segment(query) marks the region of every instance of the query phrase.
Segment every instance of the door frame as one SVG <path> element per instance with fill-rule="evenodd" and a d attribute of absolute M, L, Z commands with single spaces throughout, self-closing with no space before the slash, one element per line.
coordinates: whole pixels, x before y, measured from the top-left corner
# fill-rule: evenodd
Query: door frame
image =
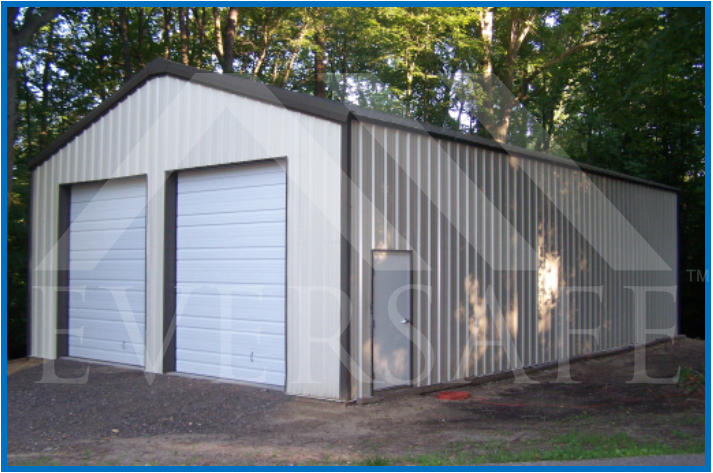
<path fill-rule="evenodd" d="M 408 250 L 371 249 L 371 294 L 370 315 L 371 325 L 370 329 L 371 345 L 371 388 L 372 394 L 377 391 L 384 391 L 406 387 L 413 388 L 414 372 L 413 354 L 414 350 L 413 334 L 414 326 L 413 318 L 414 312 L 414 293 L 413 282 L 414 278 L 413 269 L 413 250 Z M 400 253 L 410 255 L 409 268 L 410 302 L 411 314 L 409 328 L 409 372 L 410 376 L 409 383 L 399 386 L 388 387 L 375 390 L 374 385 L 374 330 L 375 326 L 374 311 L 374 279 L 375 281 L 374 257 L 376 253 Z"/>
<path fill-rule="evenodd" d="M 145 204 L 144 267 L 144 359 L 142 365 L 131 365 L 115 362 L 105 362 L 101 360 L 86 359 L 92 361 L 135 367 L 145 370 L 147 352 L 146 347 L 147 341 L 146 337 L 148 314 L 148 301 L 146 293 L 148 251 L 148 174 L 136 174 L 114 178 L 62 183 L 58 185 L 58 231 L 57 246 L 58 250 L 56 295 L 57 309 L 56 315 L 55 354 L 56 359 L 69 357 L 69 304 L 70 262 L 70 229 L 71 223 L 70 219 L 72 187 L 76 185 L 104 183 L 115 181 L 142 178 L 146 189 Z"/>

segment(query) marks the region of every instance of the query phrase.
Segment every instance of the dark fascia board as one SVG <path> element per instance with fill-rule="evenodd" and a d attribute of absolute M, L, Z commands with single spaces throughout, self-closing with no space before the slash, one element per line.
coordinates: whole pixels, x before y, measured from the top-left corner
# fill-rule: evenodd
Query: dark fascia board
<path fill-rule="evenodd" d="M 567 167 L 578 168 L 587 173 L 597 174 L 669 191 L 680 192 L 677 188 L 638 178 L 548 154 L 508 145 L 476 136 L 462 133 L 381 112 L 305 94 L 294 92 L 227 74 L 218 74 L 166 60 L 157 57 L 116 92 L 29 161 L 28 165 L 31 170 L 43 163 L 84 130 L 151 78 L 161 76 L 170 76 L 257 100 L 342 124 L 346 124 L 350 113 L 358 120 L 406 130 L 439 138 L 487 148 L 514 156 L 545 161 Z"/>

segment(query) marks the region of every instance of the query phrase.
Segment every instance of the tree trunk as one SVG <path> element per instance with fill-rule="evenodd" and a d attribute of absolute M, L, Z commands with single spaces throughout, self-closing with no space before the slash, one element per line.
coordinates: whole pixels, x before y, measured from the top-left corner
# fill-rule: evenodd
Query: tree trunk
<path fill-rule="evenodd" d="M 145 21 L 144 20 L 144 11 L 143 7 L 137 7 L 137 45 L 136 52 L 137 64 L 137 68 L 140 69 L 144 67 L 145 63 L 143 56 L 143 41 Z"/>
<path fill-rule="evenodd" d="M 256 80 L 261 70 L 267 53 L 268 47 L 267 39 L 264 39 L 264 43 L 254 69 L 253 74 L 253 79 Z M 267 38 L 267 34 L 266 37 Z"/>
<path fill-rule="evenodd" d="M 234 68 L 233 64 L 234 60 L 234 48 L 238 18 L 238 7 L 230 7 L 228 14 L 228 19 L 226 29 L 225 47 L 223 68 L 224 72 L 234 72 Z"/>
<path fill-rule="evenodd" d="M 214 26 L 216 38 L 215 52 L 219 62 L 220 62 L 223 72 L 229 72 L 225 70 L 224 60 L 224 50 L 222 34 L 222 28 L 220 16 L 220 11 L 218 7 L 212 7 L 213 16 L 214 22 Z"/>
<path fill-rule="evenodd" d="M 172 7 L 163 7 L 163 17 L 164 21 L 162 34 L 163 36 L 164 55 L 164 59 L 169 59 L 170 55 L 170 37 L 172 17 Z"/>
<path fill-rule="evenodd" d="M 6 182 L 8 208 L 10 207 L 12 186 L 13 182 L 14 152 L 15 136 L 17 116 L 17 66 L 16 64 L 19 47 L 15 38 L 12 32 L 14 28 L 13 22 L 14 16 L 8 13 L 6 62 L 7 74 L 7 146 L 6 151 L 7 155 Z"/>
<path fill-rule="evenodd" d="M 231 7 L 228 11 L 228 16 L 225 31 L 225 42 L 223 38 L 223 29 L 221 24 L 220 11 L 218 7 L 213 7 L 214 24 L 216 36 L 216 54 L 222 69 L 223 73 L 230 73 L 234 72 L 234 47 L 238 17 L 239 11 L 237 7 Z"/>
<path fill-rule="evenodd" d="M 507 50 L 502 80 L 504 88 L 501 92 L 501 98 L 500 107 L 498 115 L 498 122 L 495 126 L 493 136 L 496 141 L 502 142 L 506 142 L 513 108 L 516 102 L 513 90 L 514 86 L 514 81 L 517 65 L 517 60 L 521 46 L 527 35 L 529 33 L 532 17 L 524 20 L 520 17 L 521 12 L 515 9 L 511 9 L 510 34 Z"/>
<path fill-rule="evenodd" d="M 492 57 L 493 37 L 494 8 L 490 7 L 485 7 L 481 14 L 481 37 L 484 52 L 481 84 L 483 91 L 483 98 L 477 114 L 477 119 L 489 133 L 493 133 L 494 120 L 493 71 Z"/>
<path fill-rule="evenodd" d="M 122 40 L 122 44 L 124 60 L 124 83 L 131 79 L 132 75 L 131 56 L 128 34 L 127 7 L 119 7 L 119 14 L 120 19 L 119 23 L 119 27 Z"/>
<path fill-rule="evenodd" d="M 309 23 L 305 22 L 302 27 L 300 33 L 298 37 L 297 43 L 292 53 L 290 60 L 281 80 L 280 87 L 284 87 L 284 86 L 288 80 L 301 47 L 304 37 L 309 27 Z"/>
<path fill-rule="evenodd" d="M 51 66 L 53 59 L 53 43 L 50 38 L 47 47 L 47 53 L 45 58 L 42 79 L 42 102 L 40 118 L 40 130 L 39 145 L 40 149 L 49 144 L 48 129 L 48 110 L 49 112 L 50 78 Z"/>
<path fill-rule="evenodd" d="M 194 20 L 197 27 L 198 33 L 199 42 L 198 53 L 195 58 L 195 61 L 198 68 L 202 67 L 203 52 L 205 35 L 205 20 L 204 16 L 205 9 L 202 7 L 191 7 L 193 11 Z"/>
<path fill-rule="evenodd" d="M 186 7 L 179 7 L 179 24 L 181 44 L 181 62 L 185 65 L 189 65 L 188 50 L 188 34 L 186 16 Z"/>
<path fill-rule="evenodd" d="M 314 75 L 315 84 L 314 87 L 314 96 L 321 97 L 326 97 L 326 85 L 324 81 L 324 76 L 326 72 L 325 63 L 325 57 L 326 43 L 324 35 L 323 25 L 320 25 L 315 34 L 315 52 Z"/>

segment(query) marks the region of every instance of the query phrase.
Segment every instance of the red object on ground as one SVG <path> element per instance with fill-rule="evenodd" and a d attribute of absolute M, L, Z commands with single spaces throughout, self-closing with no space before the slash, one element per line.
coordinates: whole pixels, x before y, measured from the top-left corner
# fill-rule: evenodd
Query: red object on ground
<path fill-rule="evenodd" d="M 471 397 L 470 393 L 461 391 L 453 391 L 449 392 L 441 392 L 435 395 L 437 398 L 443 400 L 463 400 L 468 399 Z"/>

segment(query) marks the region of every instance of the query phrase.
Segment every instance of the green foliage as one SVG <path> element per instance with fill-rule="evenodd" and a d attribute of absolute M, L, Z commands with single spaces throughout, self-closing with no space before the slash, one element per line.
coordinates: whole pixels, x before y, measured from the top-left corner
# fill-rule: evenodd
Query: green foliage
<path fill-rule="evenodd" d="M 683 367 L 680 372 L 679 382 L 678 385 L 692 394 L 698 392 L 699 389 L 705 389 L 705 370 L 699 371 L 689 367 Z"/>
<path fill-rule="evenodd" d="M 390 466 L 392 465 L 391 461 L 384 457 L 380 456 L 373 456 L 375 457 L 370 457 L 363 460 L 359 465 L 366 466 L 376 467 L 379 466 Z"/>
<path fill-rule="evenodd" d="M 705 12 L 702 8 L 656 7 L 625 8 L 499 7 L 491 10 L 485 7 L 295 7 L 238 7 L 233 67 L 237 74 L 297 91 L 312 93 L 316 90 L 317 59 L 323 58 L 324 72 L 337 80 L 328 83 L 327 98 L 348 100 L 464 132 L 491 136 L 484 118 L 493 117 L 492 127 L 503 125 L 503 112 L 487 101 L 502 102 L 506 94 L 496 87 L 489 98 L 480 92 L 464 95 L 464 90 L 483 78 L 488 66 L 511 90 L 516 98 L 503 139 L 533 149 L 569 154 L 573 159 L 680 187 L 682 332 L 704 336 L 705 293 L 703 283 L 692 281 L 686 270 L 705 268 Z M 164 57 L 208 70 L 222 69 L 216 54 L 218 37 L 226 38 L 229 9 L 206 7 L 69 7 L 28 41 L 18 56 L 18 113 L 16 144 L 17 167 L 8 222 L 8 279 L 9 341 L 17 353 L 22 352 L 27 289 L 27 227 L 28 185 L 27 160 L 110 95 L 153 58 Z M 492 41 L 484 35 L 483 20 L 490 11 L 494 17 Z M 349 87 L 344 76 L 363 73 L 370 78 Z M 522 44 L 513 51 L 511 37 L 522 35 Z M 122 34 L 121 15 L 126 17 L 126 41 Z"/>
<path fill-rule="evenodd" d="M 453 452 L 422 455 L 414 458 L 403 458 L 404 463 L 425 466 L 475 465 L 490 464 L 548 461 L 571 461 L 592 459 L 692 453 L 705 453 L 705 442 L 701 439 L 694 439 L 690 436 L 676 437 L 684 443 L 676 446 L 656 441 L 636 439 L 624 433 L 613 435 L 584 434 L 575 430 L 566 434 L 551 439 L 543 445 L 520 448 L 508 442 L 496 441 L 480 444 L 462 444 Z"/>

